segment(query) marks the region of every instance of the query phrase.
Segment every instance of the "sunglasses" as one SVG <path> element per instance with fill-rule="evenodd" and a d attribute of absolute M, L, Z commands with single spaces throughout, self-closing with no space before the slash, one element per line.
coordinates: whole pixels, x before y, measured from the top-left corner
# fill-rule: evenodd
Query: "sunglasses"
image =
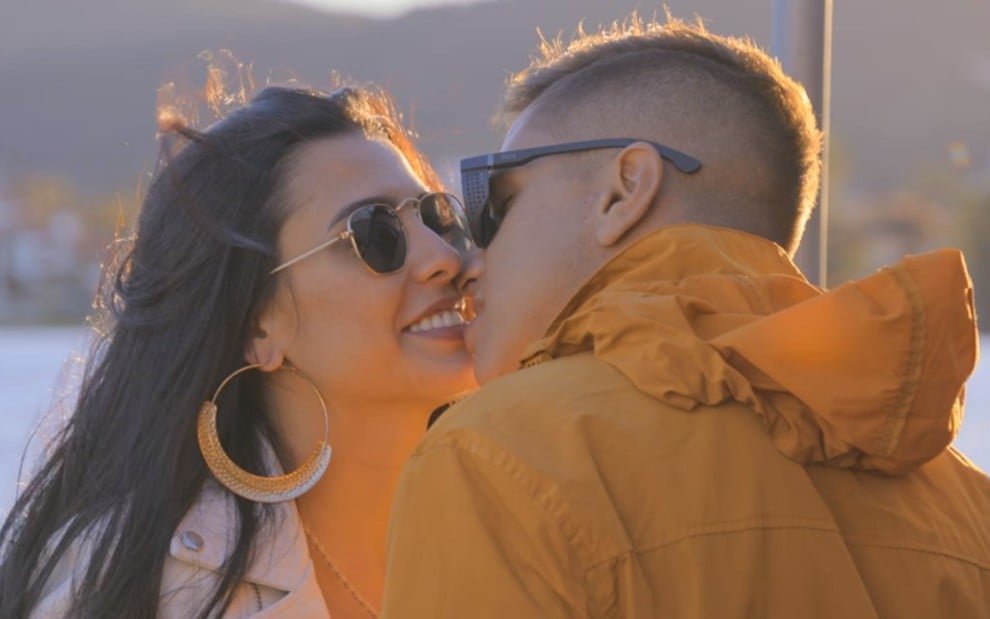
<path fill-rule="evenodd" d="M 395 206 L 382 203 L 373 203 L 360 206 L 347 217 L 345 231 L 301 254 L 287 260 L 271 270 L 269 274 L 274 274 L 331 246 L 340 241 L 349 240 L 356 254 L 371 271 L 377 274 L 394 273 L 403 267 L 407 253 L 407 237 L 399 216 L 399 211 L 408 206 L 413 205 L 423 224 L 459 253 L 463 254 L 473 246 L 465 210 L 459 199 L 451 193 L 438 192 L 404 200 Z"/>
<path fill-rule="evenodd" d="M 460 163 L 462 191 L 473 238 L 478 247 L 485 248 L 490 244 L 502 222 L 504 213 L 496 213 L 490 202 L 490 182 L 497 171 L 524 165 L 538 158 L 551 155 L 609 148 L 622 148 L 637 142 L 645 142 L 651 144 L 661 156 L 669 161 L 682 173 L 691 174 L 698 171 L 702 164 L 697 159 L 664 145 L 646 140 L 623 138 L 607 138 L 566 143 L 480 155 L 462 159 Z"/>

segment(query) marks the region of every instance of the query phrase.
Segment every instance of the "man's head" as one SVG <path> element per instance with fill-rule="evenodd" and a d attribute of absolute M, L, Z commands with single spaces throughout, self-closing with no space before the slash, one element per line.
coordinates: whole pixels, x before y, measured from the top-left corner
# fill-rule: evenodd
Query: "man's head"
<path fill-rule="evenodd" d="M 581 32 L 568 44 L 544 41 L 538 58 L 511 79 L 500 116 L 507 129 L 501 152 L 607 138 L 634 138 L 623 146 L 552 154 L 492 169 L 487 224 L 498 228 L 485 256 L 485 271 L 475 289 L 479 314 L 467 336 L 475 354 L 478 378 L 483 382 L 515 369 L 524 346 L 541 336 L 578 287 L 610 258 L 636 240 L 663 225 L 691 222 L 736 228 L 773 240 L 793 254 L 818 191 L 820 139 L 812 109 L 802 88 L 783 74 L 778 64 L 748 40 L 712 35 L 700 24 L 687 24 L 667 16 L 666 24 L 644 23 L 637 17 L 590 35 Z M 471 202 L 469 177 L 465 175 L 465 197 Z"/>

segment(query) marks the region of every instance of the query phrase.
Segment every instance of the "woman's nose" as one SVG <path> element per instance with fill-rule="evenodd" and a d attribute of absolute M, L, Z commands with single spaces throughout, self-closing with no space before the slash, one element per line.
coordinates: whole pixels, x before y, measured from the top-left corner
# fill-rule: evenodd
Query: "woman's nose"
<path fill-rule="evenodd" d="M 463 268 L 463 258 L 461 254 L 441 237 L 421 223 L 407 228 L 408 242 L 408 253 L 407 260 L 411 261 L 417 280 L 422 281 L 440 281 L 447 283 L 456 280 Z"/>

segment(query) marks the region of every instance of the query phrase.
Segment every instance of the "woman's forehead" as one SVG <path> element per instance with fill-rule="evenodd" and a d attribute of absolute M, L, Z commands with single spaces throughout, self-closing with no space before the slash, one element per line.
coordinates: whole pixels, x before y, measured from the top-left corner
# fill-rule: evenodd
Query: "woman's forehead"
<path fill-rule="evenodd" d="M 358 134 L 320 139 L 304 145 L 295 158 L 289 172 L 290 196 L 298 206 L 318 205 L 322 208 L 340 209 L 349 204 L 375 196 L 392 197 L 397 200 L 417 195 L 423 191 L 423 182 L 417 178 L 408 162 L 399 150 L 388 142 L 366 138 Z"/>

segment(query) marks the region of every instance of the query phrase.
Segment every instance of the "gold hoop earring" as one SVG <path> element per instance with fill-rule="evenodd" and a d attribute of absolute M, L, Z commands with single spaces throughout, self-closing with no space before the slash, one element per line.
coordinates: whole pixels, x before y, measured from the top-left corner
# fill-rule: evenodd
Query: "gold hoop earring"
<path fill-rule="evenodd" d="M 309 383 L 320 403 L 324 418 L 324 436 L 307 460 L 295 470 L 281 476 L 269 477 L 252 474 L 239 467 L 225 452 L 220 442 L 217 427 L 217 400 L 221 392 L 233 378 L 247 371 L 259 368 L 261 363 L 240 368 L 226 377 L 217 389 L 212 399 L 203 403 L 198 416 L 197 431 L 198 443 L 203 457 L 209 469 L 220 483 L 234 494 L 253 501 L 264 503 L 275 503 L 295 499 L 307 491 L 322 477 L 330 461 L 331 449 L 328 443 L 329 423 L 329 413 L 323 397 L 313 381 L 296 368 L 285 366 L 279 368 L 293 373 Z"/>

